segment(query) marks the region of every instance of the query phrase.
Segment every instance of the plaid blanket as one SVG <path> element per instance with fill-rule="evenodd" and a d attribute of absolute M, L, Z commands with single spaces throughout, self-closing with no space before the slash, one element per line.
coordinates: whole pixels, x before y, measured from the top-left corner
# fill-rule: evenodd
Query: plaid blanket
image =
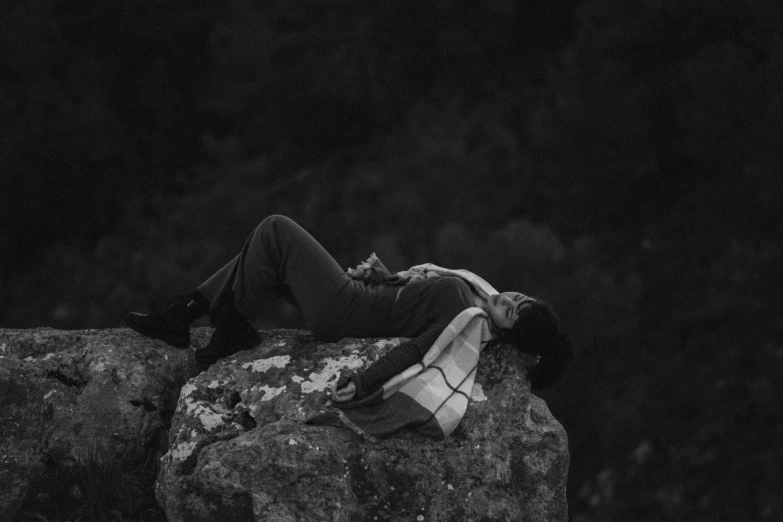
<path fill-rule="evenodd" d="M 471 307 L 458 314 L 440 335 L 421 361 L 392 378 L 373 394 L 361 400 L 333 404 L 340 409 L 340 421 L 371 441 L 384 438 L 405 427 L 413 427 L 436 439 L 443 439 L 455 429 L 465 414 L 475 379 L 480 353 L 492 336 L 485 311 L 477 307 Z M 445 269 L 432 264 L 423 264 L 392 276 L 399 282 L 418 279 L 453 275 L 464 278 L 484 297 L 497 293 L 490 284 L 469 271 Z M 374 272 L 376 276 L 385 277 L 381 272 L 387 271 L 374 254 L 367 262 L 376 268 L 375 261 L 383 268 Z M 357 274 L 350 274 L 358 279 Z"/>

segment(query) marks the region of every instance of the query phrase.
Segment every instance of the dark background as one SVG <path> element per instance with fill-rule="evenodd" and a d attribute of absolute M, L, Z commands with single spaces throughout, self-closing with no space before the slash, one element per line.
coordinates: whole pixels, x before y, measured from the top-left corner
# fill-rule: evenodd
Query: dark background
<path fill-rule="evenodd" d="M 563 383 L 541 394 L 569 433 L 571 461 L 568 489 L 571 520 L 778 520 L 783 512 L 783 384 L 783 213 L 781 180 L 783 113 L 783 9 L 776 0 L 543 0 L 293 1 L 155 0 L 94 1 L 19 0 L 0 3 L 0 327 L 106 328 L 120 326 L 123 313 L 189 290 L 234 255 L 249 232 L 266 214 L 284 213 L 302 223 L 347 267 L 376 252 L 393 271 L 426 261 L 474 270 L 498 287 L 542 296 L 558 311 L 580 350 Z M 273 302 L 257 325 L 301 325 L 294 312 Z"/>

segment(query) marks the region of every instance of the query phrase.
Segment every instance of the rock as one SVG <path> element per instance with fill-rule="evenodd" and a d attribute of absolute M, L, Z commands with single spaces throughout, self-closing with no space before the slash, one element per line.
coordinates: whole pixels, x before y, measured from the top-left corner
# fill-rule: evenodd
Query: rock
<path fill-rule="evenodd" d="M 565 491 L 569 459 L 566 433 L 541 399 L 530 393 L 524 370 L 530 359 L 512 350 L 489 350 L 483 354 L 469 409 L 457 430 L 444 441 L 433 441 L 408 430 L 374 445 L 344 427 L 307 423 L 333 410 L 324 391 L 340 372 L 365 365 L 394 344 L 391 340 L 345 339 L 337 343 L 319 343 L 306 331 L 269 330 L 257 348 L 233 355 L 188 381 L 181 390 L 169 436 L 169 449 L 162 459 L 155 493 L 170 522 L 223 520 L 296 521 L 499 520 L 564 521 L 568 518 Z"/>
<path fill-rule="evenodd" d="M 126 329 L 65 331 L 43 328 L 27 330 L 0 330 L 0 485 L 0 520 L 14 520 L 26 499 L 56 498 L 59 493 L 48 489 L 61 487 L 64 497 L 74 488 L 60 484 L 73 464 L 90 457 L 101 459 L 128 458 L 158 444 L 159 439 L 165 436 L 181 386 L 197 372 L 192 350 L 176 350 L 157 340 L 148 339 Z M 207 343 L 209 328 L 194 330 L 194 344 Z"/>

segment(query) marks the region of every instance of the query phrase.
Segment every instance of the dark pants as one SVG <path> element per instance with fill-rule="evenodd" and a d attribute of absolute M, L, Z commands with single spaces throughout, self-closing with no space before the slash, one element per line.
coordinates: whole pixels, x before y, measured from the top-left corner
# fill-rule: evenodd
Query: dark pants
<path fill-rule="evenodd" d="M 291 219 L 280 215 L 273 215 L 263 220 L 250 235 L 239 254 L 197 288 L 208 299 L 213 307 L 232 293 L 237 309 L 246 317 L 254 317 L 265 299 L 271 294 L 286 299 L 300 310 L 307 325 L 318 338 L 329 341 L 351 336 L 357 337 L 390 335 L 383 319 L 391 313 L 397 289 L 380 285 L 369 286 L 351 279 L 326 250 L 307 232 Z"/>

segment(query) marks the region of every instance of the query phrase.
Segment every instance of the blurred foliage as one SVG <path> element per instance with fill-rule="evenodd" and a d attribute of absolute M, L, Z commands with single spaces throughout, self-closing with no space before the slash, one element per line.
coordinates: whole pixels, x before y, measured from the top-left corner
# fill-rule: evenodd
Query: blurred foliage
<path fill-rule="evenodd" d="M 571 463 L 568 490 L 572 520 L 776 520 L 783 514 L 781 424 L 783 214 L 780 139 L 783 129 L 783 9 L 773 0 L 560 0 L 296 1 L 129 0 L 123 3 L 22 0 L 0 4 L 0 324 L 7 327 L 118 327 L 124 312 L 191 289 L 236 254 L 250 230 L 269 213 L 288 214 L 312 232 L 346 268 L 375 251 L 393 271 L 426 261 L 474 270 L 501 288 L 517 289 L 552 302 L 581 349 L 564 382 L 542 394 L 570 435 Z M 259 326 L 302 324 L 293 309 L 272 300 L 257 319 Z"/>

